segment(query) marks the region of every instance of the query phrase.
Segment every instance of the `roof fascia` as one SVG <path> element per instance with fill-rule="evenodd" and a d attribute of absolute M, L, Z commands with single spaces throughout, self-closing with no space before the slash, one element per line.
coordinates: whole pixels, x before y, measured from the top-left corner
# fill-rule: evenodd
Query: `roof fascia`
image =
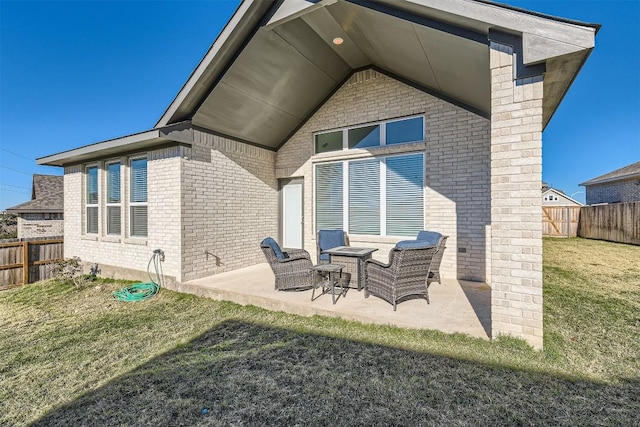
<path fill-rule="evenodd" d="M 5 209 L 6 212 L 11 213 L 19 214 L 32 213 L 64 213 L 64 209 L 45 209 L 41 208 L 31 209 L 26 209 L 15 207 L 13 208 L 9 208 Z"/>
<path fill-rule="evenodd" d="M 593 48 L 595 44 L 595 33 L 601 26 L 594 24 L 588 24 L 559 18 L 528 11 L 489 1 L 465 0 L 403 0 L 406 2 L 427 7 L 487 24 L 490 27 L 520 33 L 527 33 L 573 46 L 573 51 L 578 51 Z M 564 51 L 558 54 L 550 51 L 547 57 L 538 57 L 535 61 L 540 61 L 571 52 Z M 378 0 L 387 3 L 394 3 L 394 0 Z M 524 56 L 527 56 L 527 46 L 525 45 Z"/>
<path fill-rule="evenodd" d="M 105 141 L 92 144 L 37 159 L 36 160 L 39 165 L 60 166 L 67 164 L 78 162 L 82 159 L 86 159 L 90 157 L 99 157 L 115 150 L 129 151 L 133 150 L 146 148 L 160 144 L 170 142 L 176 142 L 189 145 L 193 144 L 193 129 L 190 122 L 187 121 L 164 127 Z"/>
<path fill-rule="evenodd" d="M 589 23 L 555 16 L 533 11 L 503 3 L 492 1 L 494 0 L 474 0 L 475 2 L 480 3 L 484 3 L 490 5 L 498 6 L 505 9 L 511 10 L 522 13 L 559 22 L 564 23 L 580 26 L 584 26 L 594 28 L 597 34 L 601 28 L 601 24 Z"/>

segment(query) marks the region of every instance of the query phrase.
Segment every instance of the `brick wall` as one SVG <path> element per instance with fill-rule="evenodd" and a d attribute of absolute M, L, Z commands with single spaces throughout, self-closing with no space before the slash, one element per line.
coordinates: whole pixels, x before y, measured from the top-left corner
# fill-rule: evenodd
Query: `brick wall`
<path fill-rule="evenodd" d="M 87 264 L 97 263 L 104 270 L 102 275 L 140 280 L 146 279 L 146 268 L 154 249 L 163 249 L 166 255 L 163 267 L 168 285 L 181 277 L 181 202 L 180 181 L 183 147 L 174 147 L 140 154 L 148 156 L 148 238 L 128 238 L 127 234 L 129 217 L 127 201 L 129 196 L 129 175 L 128 158 L 120 158 L 123 166 L 121 171 L 122 187 L 122 236 L 107 236 L 105 224 L 105 183 L 104 162 L 93 163 L 99 166 L 100 200 L 99 213 L 100 211 L 99 231 L 97 235 L 87 235 L 84 231 L 84 165 L 66 167 L 64 179 L 65 192 L 64 213 L 65 218 L 64 243 L 65 257 L 79 256 Z"/>
<path fill-rule="evenodd" d="M 540 190 L 541 186 L 542 114 L 543 78 L 539 77 L 513 81 L 513 51 L 511 47 L 491 42 L 490 51 L 492 116 L 491 122 L 491 273 L 489 282 L 492 288 L 492 336 L 510 334 L 526 339 L 533 347 L 542 348 L 543 325 L 542 262 L 542 227 Z"/>
<path fill-rule="evenodd" d="M 266 236 L 277 236 L 278 216 L 278 190 L 275 175 L 275 152 L 212 135 L 201 131 L 194 131 L 195 144 L 183 166 L 182 187 L 183 250 L 182 255 L 184 281 L 239 268 L 266 261 L 258 245 Z"/>
<path fill-rule="evenodd" d="M 276 172 L 278 178 L 304 177 L 305 248 L 315 257 L 315 248 L 313 194 L 313 165 L 318 161 L 333 160 L 410 152 L 424 152 L 426 161 L 425 228 L 438 231 L 450 236 L 441 269 L 445 277 L 484 281 L 487 275 L 487 230 L 490 220 L 490 121 L 373 70 L 366 70 L 353 75 L 277 153 Z M 337 152 L 314 155 L 313 133 L 321 131 L 418 114 L 425 115 L 426 142 L 353 151 L 347 153 Z M 350 236 L 352 245 L 381 247 L 373 256 L 382 260 L 388 260 L 388 252 L 399 239 L 394 237 Z"/>
<path fill-rule="evenodd" d="M 29 214 L 27 218 L 23 215 L 18 216 L 17 229 L 17 237 L 21 239 L 48 237 L 58 237 L 63 236 L 64 230 L 64 220 L 56 219 L 45 219 L 45 214 Z"/>
<path fill-rule="evenodd" d="M 608 203 L 631 202 L 640 201 L 640 179 L 635 179 L 618 182 L 586 186 L 586 204 L 590 205 L 593 204 Z"/>

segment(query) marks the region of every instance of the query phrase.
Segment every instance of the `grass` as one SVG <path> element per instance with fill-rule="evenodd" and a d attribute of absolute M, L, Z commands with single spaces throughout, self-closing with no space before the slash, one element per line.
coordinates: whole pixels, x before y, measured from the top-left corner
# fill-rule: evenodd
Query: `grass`
<path fill-rule="evenodd" d="M 305 318 L 165 291 L 145 303 L 118 303 L 109 297 L 122 283 L 100 283 L 80 288 L 50 281 L 0 293 L 0 425 L 328 425 L 489 425 L 640 425 L 640 247 L 577 239 L 545 240 L 545 352 L 534 351 L 521 340 L 505 338 L 490 342 L 460 335 L 363 324 L 325 317 Z"/>

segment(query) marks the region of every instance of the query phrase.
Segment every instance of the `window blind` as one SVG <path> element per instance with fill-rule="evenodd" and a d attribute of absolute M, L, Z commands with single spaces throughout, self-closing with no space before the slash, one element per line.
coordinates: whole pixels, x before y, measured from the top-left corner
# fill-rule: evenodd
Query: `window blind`
<path fill-rule="evenodd" d="M 321 164 L 316 166 L 315 186 L 316 212 L 316 229 L 343 229 L 343 167 L 342 163 L 330 163 L 328 164 Z"/>
<path fill-rule="evenodd" d="M 107 234 L 116 235 L 121 234 L 121 206 L 107 206 Z"/>
<path fill-rule="evenodd" d="M 120 203 L 121 197 L 121 184 L 120 167 L 120 163 L 111 163 L 107 165 L 107 203 Z"/>
<path fill-rule="evenodd" d="M 94 234 L 98 234 L 98 166 L 91 166 L 86 168 L 86 213 L 85 223 L 86 227 L 86 233 Z"/>
<path fill-rule="evenodd" d="M 131 161 L 131 202 L 147 202 L 147 161 L 146 157 L 141 159 L 135 159 Z"/>
<path fill-rule="evenodd" d="M 137 237 L 146 237 L 148 232 L 148 211 L 146 203 L 147 201 L 147 158 L 132 159 L 130 165 L 131 184 L 130 201 L 131 201 L 130 210 L 130 235 Z"/>
<path fill-rule="evenodd" d="M 349 232 L 357 234 L 380 235 L 380 162 L 376 159 L 371 160 L 359 161 L 353 161 L 349 163 Z"/>
<path fill-rule="evenodd" d="M 97 205 L 92 207 L 86 207 L 86 233 L 98 234 L 98 209 Z"/>
<path fill-rule="evenodd" d="M 98 170 L 97 166 L 93 166 L 86 169 L 86 192 L 87 190 L 86 199 L 86 205 L 98 204 Z"/>
<path fill-rule="evenodd" d="M 131 213 L 131 219 L 130 217 L 131 224 L 131 236 L 142 237 L 146 237 L 148 232 L 148 227 L 147 206 L 141 206 L 138 205 L 130 207 Z"/>
<path fill-rule="evenodd" d="M 423 166 L 424 162 L 422 154 L 404 156 L 388 157 L 386 161 L 387 169 L 386 183 L 387 235 L 406 236 L 413 236 L 423 229 L 424 207 L 424 177 Z"/>
<path fill-rule="evenodd" d="M 107 234 L 112 235 L 121 235 L 121 171 L 121 164 L 118 162 L 107 164 L 107 181 L 106 185 L 107 199 L 106 216 Z"/>

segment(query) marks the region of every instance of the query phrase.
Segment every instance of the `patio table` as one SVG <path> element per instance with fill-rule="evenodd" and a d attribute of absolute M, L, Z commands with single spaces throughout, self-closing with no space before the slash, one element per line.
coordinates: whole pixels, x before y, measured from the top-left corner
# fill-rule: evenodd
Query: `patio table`
<path fill-rule="evenodd" d="M 341 279 L 344 266 L 333 264 L 319 264 L 311 268 L 323 276 L 321 282 L 314 284 L 311 299 L 313 301 L 319 297 L 327 293 L 331 293 L 334 306 L 338 298 L 345 295 L 347 289 L 344 287 L 344 283 Z M 319 296 L 314 298 L 315 291 L 318 287 L 322 287 L 323 291 Z M 340 277 L 337 280 L 334 274 L 338 273 Z M 336 287 L 339 283 L 340 287 L 339 293 Z"/>
<path fill-rule="evenodd" d="M 364 274 L 364 262 L 371 258 L 371 254 L 379 249 L 375 248 L 365 248 L 346 246 L 340 246 L 322 251 L 322 252 L 330 255 L 331 263 L 344 265 L 342 279 L 344 281 L 349 280 L 348 286 L 357 288 L 359 292 L 363 288 Z M 348 275 L 343 273 L 349 273 Z"/>

